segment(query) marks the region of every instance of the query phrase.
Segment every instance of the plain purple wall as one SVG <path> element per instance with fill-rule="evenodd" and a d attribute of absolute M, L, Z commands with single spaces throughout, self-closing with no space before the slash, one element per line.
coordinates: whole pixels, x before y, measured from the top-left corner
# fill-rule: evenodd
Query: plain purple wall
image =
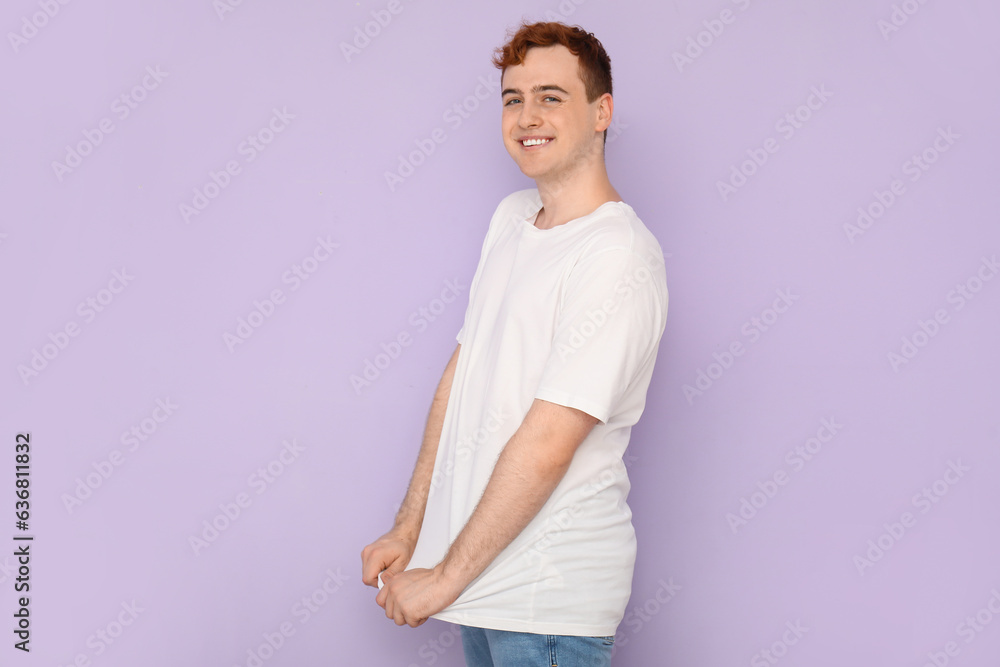
<path fill-rule="evenodd" d="M 667 256 L 670 314 L 647 404 L 628 453 L 639 552 L 631 602 L 618 636 L 616 665 L 923 665 L 996 666 L 1000 657 L 1000 484 L 998 211 L 998 6 L 993 2 L 597 1 L 332 3 L 211 0 L 148 3 L 15 0 L 3 9 L 0 265 L 3 283 L 2 540 L 12 546 L 14 435 L 31 432 L 32 652 L 13 650 L 14 546 L 0 548 L 3 665 L 256 665 L 297 665 L 457 666 L 464 663 L 451 626 L 433 621 L 415 630 L 393 626 L 360 581 L 360 549 L 388 528 L 412 468 L 433 389 L 453 347 L 489 218 L 502 196 L 530 185 L 505 154 L 499 133 L 499 94 L 489 56 L 520 18 L 561 18 L 597 33 L 613 58 L 617 117 L 607 158 L 612 181 L 659 239 Z M 377 360 L 383 367 L 371 384 L 356 390 L 351 379 Z M 452 280 L 462 296 L 441 311 L 434 302 Z M 413 339 L 395 358 L 377 356 L 402 333 Z M 241 317 L 259 325 L 235 343 Z M 260 133 L 262 151 L 243 142 Z"/>

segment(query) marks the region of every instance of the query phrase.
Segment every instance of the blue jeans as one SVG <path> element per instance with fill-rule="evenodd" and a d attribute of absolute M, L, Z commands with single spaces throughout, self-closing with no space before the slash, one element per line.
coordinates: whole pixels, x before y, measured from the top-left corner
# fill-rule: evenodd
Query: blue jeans
<path fill-rule="evenodd" d="M 614 644 L 614 636 L 595 637 L 537 634 L 496 630 L 465 626 L 460 626 L 466 663 L 468 667 L 610 667 L 611 655 Z"/>

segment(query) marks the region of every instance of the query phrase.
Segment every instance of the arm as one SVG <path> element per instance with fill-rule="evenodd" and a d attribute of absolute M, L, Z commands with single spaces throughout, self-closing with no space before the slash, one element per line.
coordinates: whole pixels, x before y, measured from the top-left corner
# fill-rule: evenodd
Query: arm
<path fill-rule="evenodd" d="M 386 610 L 386 615 L 400 625 L 405 623 L 415 627 L 456 600 L 461 593 L 528 524 L 537 514 L 565 474 L 576 450 L 598 420 L 587 413 L 536 398 L 524 420 L 502 451 L 480 501 L 441 563 L 429 570 L 412 570 L 382 578 L 385 586 L 376 599 Z"/>
<path fill-rule="evenodd" d="M 426 425 L 422 443 L 408 489 L 397 515 L 392 529 L 362 551 L 362 582 L 370 586 L 377 586 L 378 574 L 387 569 L 392 573 L 403 571 L 410 559 L 420 531 L 431 483 L 433 470 L 454 374 L 461 345 L 456 348 L 446 367 L 435 392 Z"/>

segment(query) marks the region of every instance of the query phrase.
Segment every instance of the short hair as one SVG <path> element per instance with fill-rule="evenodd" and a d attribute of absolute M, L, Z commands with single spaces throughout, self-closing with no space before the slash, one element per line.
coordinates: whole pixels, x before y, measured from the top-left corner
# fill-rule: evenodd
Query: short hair
<path fill-rule="evenodd" d="M 531 48 L 562 45 L 578 58 L 580 77 L 584 84 L 588 102 L 592 103 L 605 93 L 612 94 L 612 79 L 610 59 L 602 44 L 593 33 L 589 33 L 578 26 L 570 26 L 557 22 L 543 22 L 529 23 L 524 21 L 513 35 L 508 31 L 508 40 L 504 45 L 496 48 L 491 62 L 503 73 L 508 67 L 520 65 L 524 62 L 526 54 Z"/>

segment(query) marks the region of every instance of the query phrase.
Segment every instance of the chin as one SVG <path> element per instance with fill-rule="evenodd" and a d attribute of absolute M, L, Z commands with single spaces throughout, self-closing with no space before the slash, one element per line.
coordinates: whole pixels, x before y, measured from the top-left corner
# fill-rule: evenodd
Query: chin
<path fill-rule="evenodd" d="M 543 170 L 535 168 L 535 169 L 521 165 L 519 165 L 520 170 L 525 176 L 534 180 L 537 180 L 541 178 L 544 178 L 545 174 Z"/>

